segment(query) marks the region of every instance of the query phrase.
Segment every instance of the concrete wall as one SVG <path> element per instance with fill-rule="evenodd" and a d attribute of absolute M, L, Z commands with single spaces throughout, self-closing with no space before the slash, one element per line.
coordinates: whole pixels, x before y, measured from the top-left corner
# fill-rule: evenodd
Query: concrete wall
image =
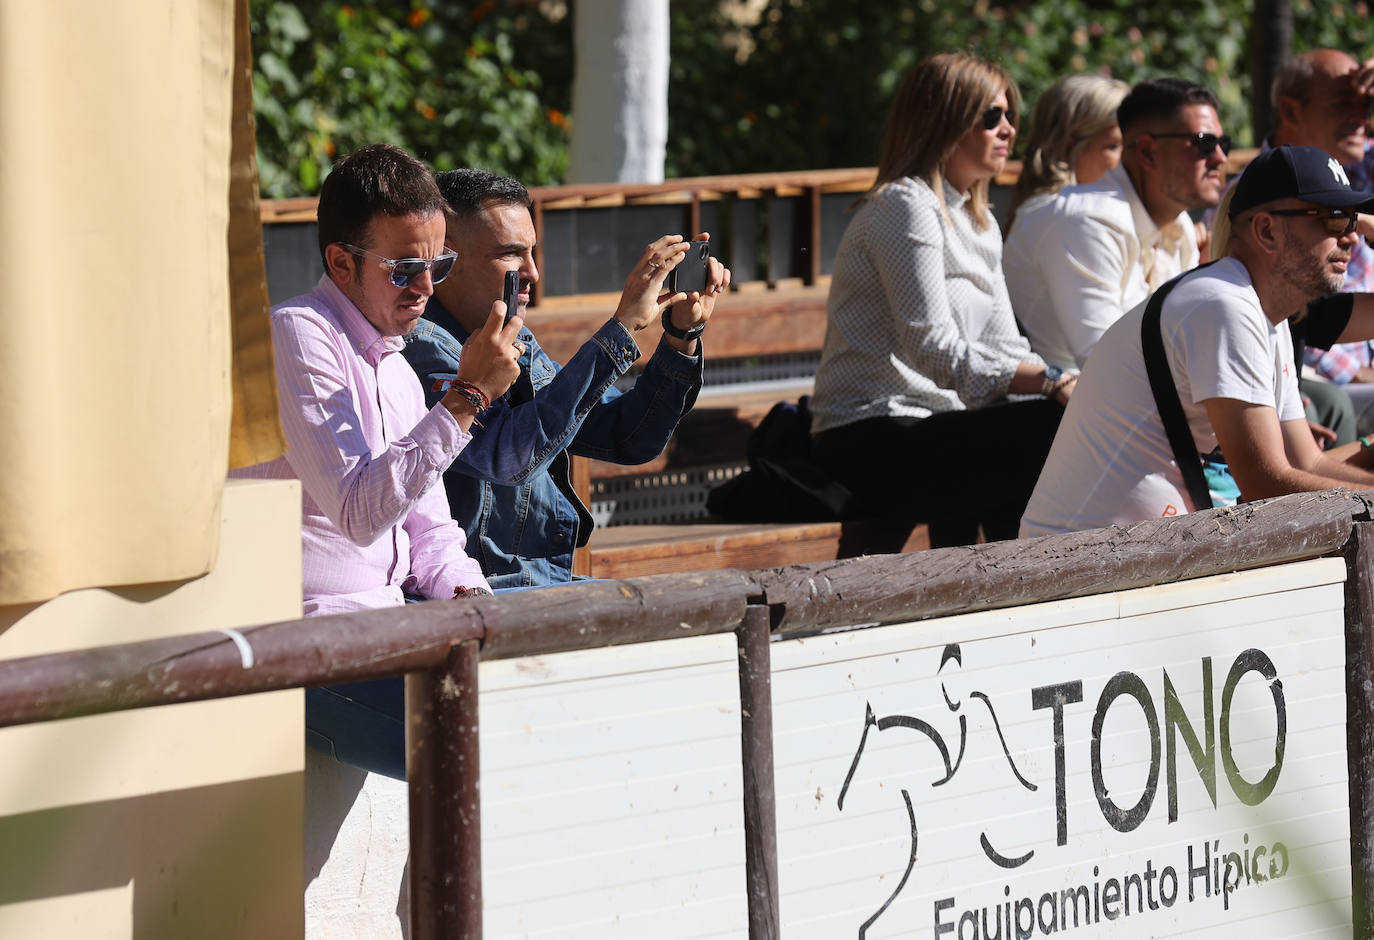
<path fill-rule="evenodd" d="M 256 938 L 302 935 L 302 692 L 295 690 L 0 730 L 0 764 L 6 767 L 0 794 L 0 937 L 84 938 Z M 300 616 L 299 487 L 292 481 L 230 481 L 223 494 L 221 555 L 214 572 L 191 581 L 68 593 L 41 605 L 0 607 L 0 657 L 8 658 L 296 618 Z"/>

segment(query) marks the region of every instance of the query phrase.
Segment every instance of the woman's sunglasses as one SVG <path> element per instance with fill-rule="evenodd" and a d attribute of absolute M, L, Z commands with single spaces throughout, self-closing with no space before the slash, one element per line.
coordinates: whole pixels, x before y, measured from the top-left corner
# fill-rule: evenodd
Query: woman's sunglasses
<path fill-rule="evenodd" d="M 1359 213 L 1351 209 L 1339 208 L 1322 208 L 1310 207 L 1299 209 L 1284 209 L 1266 210 L 1272 215 L 1297 217 L 1308 216 L 1317 218 L 1323 223 L 1328 234 L 1337 237 L 1342 237 L 1354 231 L 1357 227 Z"/>
<path fill-rule="evenodd" d="M 1199 159 L 1206 159 L 1212 156 L 1216 148 L 1219 146 L 1224 156 L 1229 155 L 1232 148 L 1232 138 L 1228 135 L 1218 135 L 1210 133 L 1156 133 L 1149 135 L 1158 138 L 1180 138 L 1188 140 L 1194 148 Z"/>
<path fill-rule="evenodd" d="M 1009 123 L 1015 124 L 1015 110 L 998 106 L 991 106 L 982 114 L 982 124 L 984 129 L 990 131 L 997 128 L 1005 115 Z"/>
<path fill-rule="evenodd" d="M 390 284 L 401 289 L 410 286 L 411 282 L 427 271 L 431 271 L 431 283 L 437 284 L 444 280 L 450 273 L 455 263 L 457 255 L 454 251 L 448 249 L 432 260 L 413 258 L 394 259 L 386 258 L 356 246 L 340 242 L 345 249 L 356 255 L 366 256 L 374 259 L 389 269 Z"/>

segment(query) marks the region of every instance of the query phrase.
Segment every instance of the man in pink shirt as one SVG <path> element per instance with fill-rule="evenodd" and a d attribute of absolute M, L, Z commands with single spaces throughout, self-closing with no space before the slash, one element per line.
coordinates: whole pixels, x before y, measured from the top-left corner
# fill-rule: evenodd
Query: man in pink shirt
<path fill-rule="evenodd" d="M 504 324 L 504 303 L 495 302 L 485 325 L 471 337 L 452 389 L 432 408 L 426 409 L 418 378 L 401 354 L 402 336 L 414 328 L 434 289 L 453 267 L 455 254 L 445 248 L 444 202 L 429 168 L 399 148 L 376 144 L 348 156 L 335 167 L 323 184 L 318 209 L 320 247 L 326 272 L 312 293 L 294 298 L 272 309 L 272 329 L 280 415 L 288 446 L 283 457 L 235 473 L 241 477 L 299 479 L 302 485 L 303 594 L 306 616 L 404 604 L 406 597 L 446 598 L 490 591 L 477 563 L 465 553 L 465 533 L 451 517 L 441 475 L 468 442 L 478 415 L 519 376 L 519 316 Z M 353 705 L 357 686 L 311 691 L 307 699 L 308 739 L 340 757 L 332 732 L 318 738 L 317 705 L 339 705 L 339 692 Z M 398 775 L 391 767 L 368 767 Z"/>

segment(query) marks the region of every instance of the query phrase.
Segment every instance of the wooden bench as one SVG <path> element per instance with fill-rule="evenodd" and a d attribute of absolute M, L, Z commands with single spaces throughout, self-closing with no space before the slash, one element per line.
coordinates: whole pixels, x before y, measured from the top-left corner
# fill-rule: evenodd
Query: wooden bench
<path fill-rule="evenodd" d="M 709 361 L 714 358 L 733 358 L 819 351 L 824 341 L 829 277 L 812 286 L 791 284 L 771 290 L 756 282 L 720 297 L 707 332 L 703 335 Z M 530 325 L 541 345 L 555 361 L 566 362 L 595 331 L 613 315 L 619 294 L 598 294 L 566 298 L 550 297 L 529 311 Z M 654 350 L 663 332 L 656 322 L 635 336 L 640 348 L 646 356 Z"/>
<path fill-rule="evenodd" d="M 691 523 L 674 525 L 634 525 L 599 528 L 594 534 L 589 549 L 586 573 L 594 577 L 620 579 L 654 574 L 728 568 L 753 569 L 884 553 L 918 551 L 931 547 L 927 526 L 875 521 L 760 524 Z"/>

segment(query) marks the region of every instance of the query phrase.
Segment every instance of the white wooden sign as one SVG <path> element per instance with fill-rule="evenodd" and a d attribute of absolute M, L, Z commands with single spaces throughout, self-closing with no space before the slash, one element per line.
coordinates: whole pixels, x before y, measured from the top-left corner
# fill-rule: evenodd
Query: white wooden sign
<path fill-rule="evenodd" d="M 1056 935 L 1154 937 L 1184 934 L 1351 936 L 1345 719 L 1342 561 L 1319 560 L 1177 585 L 777 643 L 772 648 L 781 899 L 785 938 L 910 937 L 998 940 Z"/>
<path fill-rule="evenodd" d="M 736 641 L 728 634 L 481 664 L 480 697 L 484 915 L 484 937 L 653 938 L 660 940 L 747 934 L 745 857 Z"/>

